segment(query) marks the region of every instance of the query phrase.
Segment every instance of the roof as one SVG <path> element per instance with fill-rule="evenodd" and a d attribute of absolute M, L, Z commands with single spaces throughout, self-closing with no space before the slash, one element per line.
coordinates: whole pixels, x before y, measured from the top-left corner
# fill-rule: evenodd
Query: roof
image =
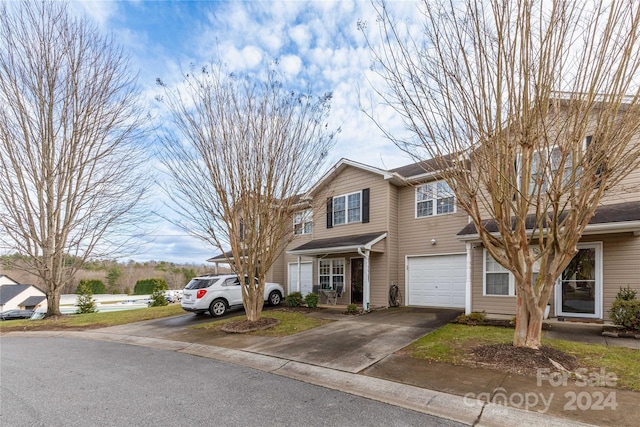
<path fill-rule="evenodd" d="M 33 285 L 14 284 L 16 285 L 6 285 L 0 286 L 0 305 L 6 304 L 9 301 L 28 289 Z"/>
<path fill-rule="evenodd" d="M 206 260 L 208 262 L 227 262 L 227 257 L 229 260 L 233 260 L 233 253 L 230 249 L 229 251 L 223 253 L 215 256 Z M 246 250 L 245 253 L 246 255 Z"/>
<path fill-rule="evenodd" d="M 585 233 L 592 231 L 614 231 L 622 229 L 629 231 L 640 230 L 640 201 L 631 202 L 602 206 L 597 208 L 594 215 L 585 229 Z M 456 234 L 463 240 L 473 236 L 477 237 L 478 233 L 474 223 L 470 223 Z M 495 220 L 488 220 L 483 222 L 484 229 L 491 233 L 497 233 L 499 230 Z M 525 222 L 526 229 L 531 230 L 536 224 L 535 215 L 531 214 L 526 217 Z M 562 219 L 567 214 L 566 212 L 560 215 Z M 515 218 L 512 218 L 512 222 L 515 226 Z"/>
<path fill-rule="evenodd" d="M 441 157 L 418 162 L 414 163 L 390 170 L 388 171 L 405 179 L 412 179 L 414 180 L 432 177 L 436 177 L 441 169 L 442 164 L 448 165 L 455 162 L 455 158 L 452 160 L 452 155 L 446 155 Z"/>
<path fill-rule="evenodd" d="M 355 235 L 341 236 L 332 238 L 318 239 L 308 242 L 287 252 L 294 255 L 312 255 L 334 253 L 356 252 L 359 249 L 370 249 L 374 245 L 388 236 L 386 231 L 379 232 Z"/>
<path fill-rule="evenodd" d="M 39 304 L 44 300 L 47 298 L 44 296 L 30 296 L 21 303 L 17 305 L 26 307 L 30 306 L 35 306 Z"/>

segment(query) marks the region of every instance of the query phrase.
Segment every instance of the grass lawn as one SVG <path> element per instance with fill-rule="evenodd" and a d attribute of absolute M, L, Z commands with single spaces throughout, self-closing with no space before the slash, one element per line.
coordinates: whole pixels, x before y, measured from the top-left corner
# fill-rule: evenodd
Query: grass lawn
<path fill-rule="evenodd" d="M 502 343 L 512 343 L 514 330 L 509 328 L 482 326 L 471 326 L 456 324 L 450 324 L 425 336 L 404 349 L 412 357 L 459 365 L 461 365 L 471 349 L 477 346 Z M 605 368 L 607 372 L 615 372 L 618 377 L 617 386 L 640 392 L 640 351 L 628 348 L 607 346 L 543 338 L 542 344 L 562 351 L 576 357 L 582 367 L 596 369 Z"/>
<path fill-rule="evenodd" d="M 98 313 L 65 315 L 60 317 L 40 320 L 13 320 L 0 322 L 0 331 L 5 332 L 18 330 L 22 331 L 29 330 L 51 330 L 85 328 L 97 328 L 124 324 L 153 319 L 178 315 L 184 313 L 179 303 L 161 307 L 153 307 L 138 309 Z"/>
<path fill-rule="evenodd" d="M 272 337 L 287 336 L 308 330 L 331 322 L 331 320 L 314 318 L 306 316 L 303 313 L 271 310 L 271 311 L 261 313 L 263 317 L 275 318 L 280 320 L 279 324 L 268 329 L 256 331 L 248 333 L 250 335 L 267 336 Z M 218 329 L 226 323 L 233 321 L 239 321 L 246 320 L 246 315 L 241 315 L 230 318 L 221 320 L 216 320 L 190 327 L 193 329 Z"/>

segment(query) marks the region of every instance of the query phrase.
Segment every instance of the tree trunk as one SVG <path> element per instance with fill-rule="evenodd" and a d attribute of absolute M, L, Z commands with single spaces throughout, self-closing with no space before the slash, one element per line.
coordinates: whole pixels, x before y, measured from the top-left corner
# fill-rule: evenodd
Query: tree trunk
<path fill-rule="evenodd" d="M 50 290 L 46 292 L 47 302 L 47 311 L 46 316 L 52 316 L 61 314 L 59 307 L 60 299 L 60 295 L 59 291 L 55 290 Z"/>
<path fill-rule="evenodd" d="M 517 301 L 516 325 L 514 337 L 513 345 L 517 347 L 524 347 L 537 349 L 541 346 L 542 323 L 544 312 L 544 308 L 535 307 L 531 310 L 529 310 L 526 303 L 520 294 L 517 294 Z"/>
<path fill-rule="evenodd" d="M 263 301 L 262 294 L 258 295 L 258 292 L 252 292 L 249 296 L 245 305 L 245 309 L 247 320 L 252 321 L 256 321 L 260 320 L 263 305 Z"/>

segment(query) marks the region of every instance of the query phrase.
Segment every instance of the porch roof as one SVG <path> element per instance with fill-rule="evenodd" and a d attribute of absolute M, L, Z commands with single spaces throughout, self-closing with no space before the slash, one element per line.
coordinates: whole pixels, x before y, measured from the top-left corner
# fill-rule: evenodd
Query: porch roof
<path fill-rule="evenodd" d="M 384 252 L 379 249 L 376 250 L 372 249 L 374 245 L 387 237 L 387 231 L 355 235 L 342 236 L 331 238 L 313 240 L 291 250 L 286 253 L 293 255 L 320 255 L 338 253 L 356 252 L 359 250 L 372 250 L 375 252 Z"/>
<path fill-rule="evenodd" d="M 39 304 L 47 298 L 44 296 L 38 295 L 40 296 L 31 296 L 27 298 L 21 303 L 20 302 L 19 306 L 35 306 Z"/>
<path fill-rule="evenodd" d="M 610 233 L 629 232 L 640 233 L 640 201 L 629 202 L 602 206 L 596 209 L 595 213 L 586 228 L 583 234 L 597 234 Z M 470 223 L 457 233 L 458 240 L 474 240 L 480 238 L 474 223 Z M 498 227 L 495 220 L 488 220 L 483 223 L 485 229 L 490 233 L 498 233 Z M 525 220 L 526 230 L 532 230 L 536 224 L 535 219 L 535 215 L 528 215 Z M 567 216 L 564 212 L 560 217 Z M 512 219 L 512 223 L 515 223 L 515 219 Z"/>

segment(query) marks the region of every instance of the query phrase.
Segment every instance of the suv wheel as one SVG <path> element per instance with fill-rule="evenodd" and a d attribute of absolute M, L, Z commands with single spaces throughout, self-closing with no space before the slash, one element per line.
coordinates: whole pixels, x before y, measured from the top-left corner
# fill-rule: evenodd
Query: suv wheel
<path fill-rule="evenodd" d="M 215 299 L 211 304 L 209 308 L 209 313 L 210 311 L 211 316 L 216 317 L 222 316 L 226 311 L 227 310 L 227 306 L 225 301 L 221 299 Z"/>
<path fill-rule="evenodd" d="M 282 297 L 279 291 L 272 291 L 269 295 L 268 301 L 270 305 L 275 306 L 279 305 L 281 303 Z"/>

